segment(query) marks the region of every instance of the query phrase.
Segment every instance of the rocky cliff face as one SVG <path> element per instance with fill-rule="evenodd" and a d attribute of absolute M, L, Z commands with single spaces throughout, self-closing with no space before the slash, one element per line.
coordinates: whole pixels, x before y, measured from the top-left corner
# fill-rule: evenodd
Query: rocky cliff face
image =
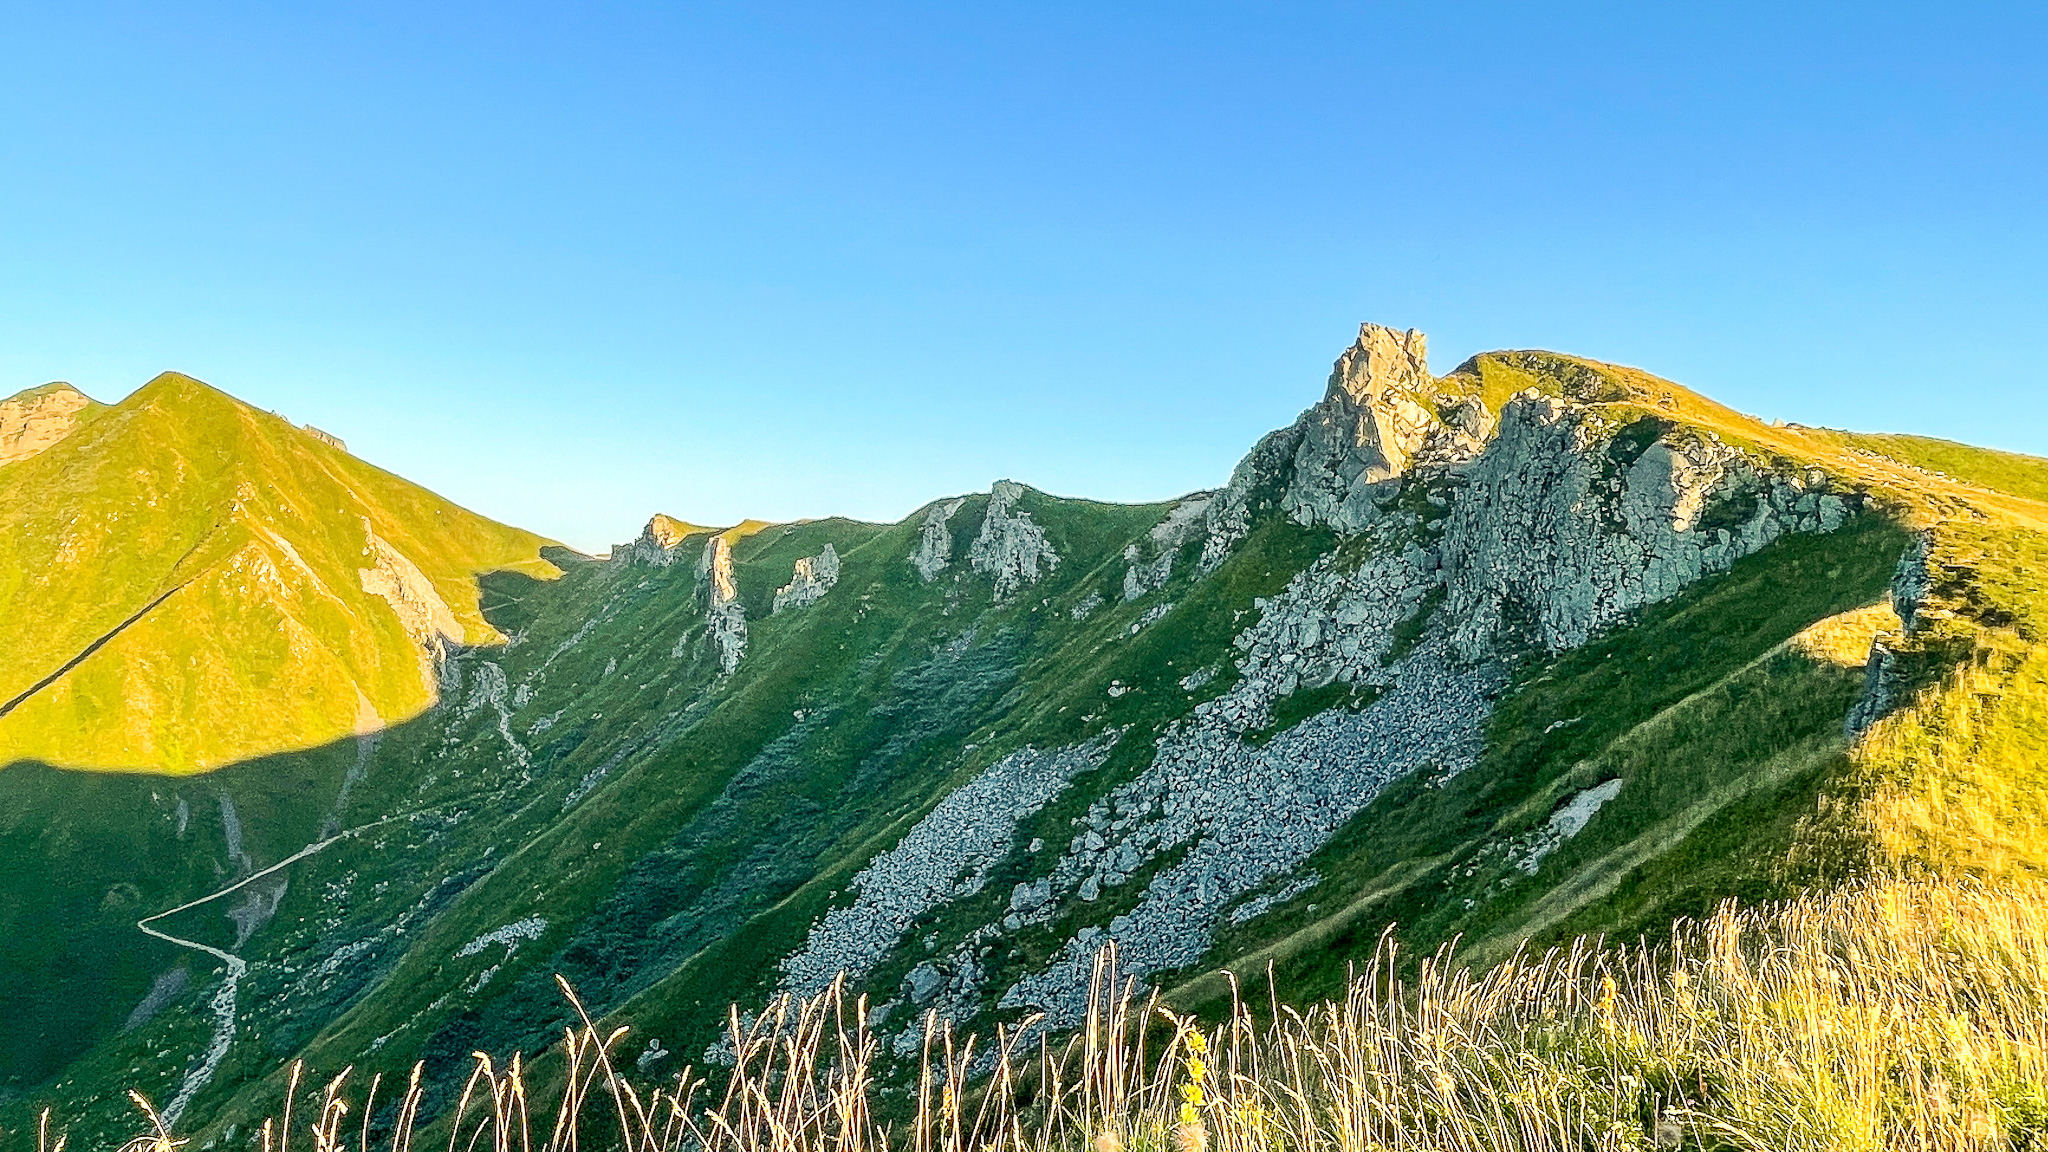
<path fill-rule="evenodd" d="M 1402 332 L 1367 323 L 1333 368 L 1323 401 L 1303 415 L 1294 427 L 1293 478 L 1282 507 L 1302 524 L 1326 524 L 1346 533 L 1358 530 L 1373 517 L 1374 497 L 1417 464 L 1450 464 L 1476 456 L 1493 425 L 1483 403 L 1458 381 L 1436 379 L 1428 373 L 1426 337 L 1415 329 Z"/>
<path fill-rule="evenodd" d="M 661 567 L 665 567 L 676 562 L 680 555 L 680 548 L 686 537 L 704 530 L 664 514 L 655 514 L 649 521 L 638 538 L 631 543 L 614 548 L 612 554 L 613 563 L 635 563 Z"/>
<path fill-rule="evenodd" d="M 983 523 L 968 553 L 972 571 L 993 578 L 995 599 L 999 602 L 1009 599 L 1023 586 L 1037 582 L 1042 570 L 1048 573 L 1057 568 L 1061 560 L 1047 539 L 1043 528 L 1032 522 L 1029 512 L 1016 511 L 1016 504 L 1026 491 L 1023 485 L 1007 480 L 997 480 L 992 487 Z"/>
<path fill-rule="evenodd" d="M 1832 532 L 1861 505 L 1859 495 L 1831 491 L 1829 477 L 1816 470 L 1777 470 L 1704 434 L 1638 424 L 1633 440 L 1596 410 L 1550 396 L 1518 395 L 1503 410 L 1499 433 L 1482 455 L 1447 479 L 1451 489 L 1439 550 L 1448 589 L 1447 612 L 1458 621 L 1453 639 L 1462 655 L 1477 659 L 1514 619 L 1526 638 L 1553 652 L 1574 646 L 1642 605 L 1664 600 L 1704 576 L 1722 571 L 1788 532 Z M 1719 513 L 1716 526 L 1701 522 L 1709 509 Z"/>
<path fill-rule="evenodd" d="M 0 466 L 31 457 L 55 444 L 71 431 L 81 414 L 95 407 L 94 402 L 67 384 L 55 383 L 20 393 L 0 402 Z"/>
<path fill-rule="evenodd" d="M 724 534 L 714 536 L 707 542 L 700 565 L 700 574 L 707 579 L 707 597 L 706 620 L 709 636 L 717 652 L 722 673 L 730 675 L 738 665 L 747 645 L 746 622 L 733 574 L 731 543 Z"/>
<path fill-rule="evenodd" d="M 1495 704 L 1523 653 L 1558 653 L 1792 533 L 1832 533 L 1862 511 L 1862 498 L 1817 470 L 1779 465 L 1668 421 L 1628 418 L 1606 405 L 1528 391 L 1489 411 L 1473 377 L 1430 377 L 1422 334 L 1367 325 L 1336 365 L 1323 401 L 1249 453 L 1224 490 L 1183 500 L 1124 554 L 1123 599 L 1140 602 L 1168 583 L 1183 543 L 1202 537 L 1201 571 L 1216 569 L 1245 536 L 1262 492 L 1296 523 L 1331 527 L 1355 543 L 1316 559 L 1235 634 L 1234 684 L 1159 733 L 1143 770 L 1075 816 L 1067 843 L 1037 855 L 1005 908 L 910 973 L 899 995 L 922 1010 L 965 1021 L 987 1006 L 1042 1013 L 1053 1028 L 1079 1020 L 1098 948 L 1114 942 L 1122 972 L 1139 978 L 1196 963 L 1224 925 L 1240 925 L 1320 881 L 1303 864 L 1391 782 L 1419 772 L 1446 781 L 1474 763 Z M 794 991 L 818 987 L 828 971 L 870 972 L 902 943 L 903 924 L 978 891 L 985 857 L 951 850 L 996 828 L 987 851 L 1007 850 L 1001 833 L 1107 754 L 1102 744 L 1082 744 L 1000 761 L 953 795 L 856 880 L 860 900 L 825 919 L 783 966 Z M 1040 530 L 1010 510 L 1020 488 L 999 482 L 972 555 L 976 570 L 996 575 L 999 602 L 1054 561 Z M 1080 920 L 1046 965 L 996 982 L 985 957 L 1008 936 Z M 1341 685 L 1362 707 L 1330 709 L 1255 743 L 1289 697 Z M 1576 833 L 1615 790 L 1590 789 L 1544 842 L 1546 849 Z M 926 518 L 927 540 L 946 522 L 942 505 Z M 920 1027 L 912 1022 L 898 1043 L 912 1045 Z"/>
<path fill-rule="evenodd" d="M 1124 559 L 1128 565 L 1123 584 L 1123 599 L 1134 601 L 1155 590 L 1164 587 L 1171 578 L 1177 557 L 1183 545 L 1206 526 L 1208 511 L 1214 501 L 1214 493 L 1197 493 L 1178 502 L 1164 520 L 1150 530 L 1144 543 L 1133 542 L 1125 548 Z"/>
<path fill-rule="evenodd" d="M 925 582 L 933 581 L 951 562 L 952 540 L 949 522 L 965 503 L 964 499 L 957 498 L 937 503 L 928 508 L 921 522 L 920 534 L 917 546 L 910 558 L 911 565 Z"/>
<path fill-rule="evenodd" d="M 778 613 L 786 609 L 800 608 L 815 602 L 824 596 L 838 581 L 840 572 L 840 561 L 834 546 L 828 543 L 818 555 L 800 558 L 794 562 L 791 583 L 776 591 L 771 612 Z"/>
<path fill-rule="evenodd" d="M 362 590 L 386 600 L 407 635 L 419 650 L 422 679 L 430 695 L 438 694 L 442 667 L 451 650 L 460 646 L 464 636 L 461 624 L 424 572 L 409 558 L 376 533 L 367 518 L 362 519 L 366 553 L 372 564 L 358 571 Z"/>

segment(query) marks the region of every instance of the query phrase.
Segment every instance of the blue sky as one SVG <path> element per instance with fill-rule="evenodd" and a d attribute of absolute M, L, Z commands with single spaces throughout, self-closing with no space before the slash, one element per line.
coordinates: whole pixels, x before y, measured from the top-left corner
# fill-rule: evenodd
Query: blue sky
<path fill-rule="evenodd" d="M 345 437 L 359 454 L 487 513 L 592 549 L 631 536 L 656 509 L 709 523 L 840 513 L 894 520 L 928 499 L 1008 476 L 1063 494 L 1150 500 L 1219 482 L 1256 437 L 1318 398 L 1329 365 L 1361 319 L 1425 329 L 1439 371 L 1484 348 L 1549 347 L 1642 366 L 1764 416 L 1842 427 L 1915 431 L 2048 455 L 2048 379 L 2041 350 L 2048 307 L 2048 19 L 2041 6 L 1607 5 L 604 4 L 94 4 L 6 4 L 0 28 L 0 392 L 62 378 L 110 401 L 172 367 Z"/>

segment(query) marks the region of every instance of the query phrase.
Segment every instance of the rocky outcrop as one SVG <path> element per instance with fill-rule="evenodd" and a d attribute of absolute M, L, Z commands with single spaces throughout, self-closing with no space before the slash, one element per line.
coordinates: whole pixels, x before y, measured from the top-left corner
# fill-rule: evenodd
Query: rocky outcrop
<path fill-rule="evenodd" d="M 340 450 L 346 453 L 347 447 L 343 439 L 318 428 L 310 424 L 301 425 L 301 430 L 314 439 Z"/>
<path fill-rule="evenodd" d="M 1602 807 L 1619 793 L 1626 783 L 1622 777 L 1616 777 L 1574 794 L 1553 812 L 1544 825 L 1534 830 L 1509 848 L 1508 852 L 1516 867 L 1526 875 L 1534 875 L 1550 853 L 1583 830 Z"/>
<path fill-rule="evenodd" d="M 1484 722 L 1506 673 L 1493 664 L 1467 665 L 1450 650 L 1439 622 L 1405 658 L 1392 657 L 1397 628 L 1428 609 L 1431 591 L 1443 578 L 1431 554 L 1407 540 L 1414 523 L 1392 516 L 1373 528 L 1375 546 L 1365 563 L 1347 572 L 1327 555 L 1296 576 L 1279 596 L 1258 601 L 1259 620 L 1237 636 L 1239 682 L 1167 728 L 1148 769 L 1097 802 L 1076 824 L 1074 836 L 1045 878 L 1046 898 L 1012 910 L 1010 928 L 1051 921 L 1130 882 L 1162 855 L 1174 862 L 1151 875 L 1133 910 L 1073 935 L 1048 967 L 1015 983 L 1001 996 L 1003 1006 L 1042 1009 L 1056 1028 L 1076 1020 L 1085 1000 L 1094 953 L 1106 942 L 1117 943 L 1120 967 L 1136 977 L 1192 963 L 1206 951 L 1217 923 L 1244 898 L 1292 872 L 1390 781 L 1428 764 L 1439 774 L 1454 774 L 1477 757 Z M 1381 690 L 1369 708 L 1327 710 L 1255 747 L 1244 736 L 1271 725 L 1273 704 L 1293 692 L 1338 681 Z"/>
<path fill-rule="evenodd" d="M 1198 570 L 1205 575 L 1221 566 L 1234 548 L 1250 531 L 1255 491 L 1279 477 L 1302 438 L 1302 427 L 1299 420 L 1295 426 L 1267 434 L 1235 468 L 1228 484 L 1214 495 L 1205 512 L 1207 530 Z"/>
<path fill-rule="evenodd" d="M 1852 512 L 1857 496 L 1832 492 L 1822 474 L 1768 471 L 1752 458 L 1701 433 L 1667 432 L 1636 449 L 1592 408 L 1532 392 L 1516 396 L 1503 410 L 1499 432 L 1484 453 L 1462 470 L 1441 527 L 1448 614 L 1458 622 L 1453 642 L 1467 659 L 1491 650 L 1511 619 L 1520 639 L 1553 652 L 1578 645 L 1634 609 L 1667 598 L 1706 575 L 1722 571 L 1788 532 L 1828 532 L 1840 526 Z M 1722 523 L 1707 527 L 1701 518 L 1711 508 Z"/>
<path fill-rule="evenodd" d="M 1393 481 L 1421 465 L 1456 466 L 1480 454 L 1497 423 L 1466 377 L 1433 378 L 1428 372 L 1426 336 L 1364 323 L 1356 340 L 1335 363 L 1322 401 L 1302 414 L 1291 427 L 1267 435 L 1245 458 L 1206 508 L 1207 532 L 1199 567 L 1204 574 L 1217 568 L 1249 530 L 1254 494 L 1271 485 L 1283 511 L 1299 523 L 1325 525 L 1347 535 L 1361 531 L 1379 516 L 1379 499 L 1393 495 Z"/>
<path fill-rule="evenodd" d="M 81 412 L 93 406 L 94 402 L 67 384 L 55 383 L 18 394 L 0 402 L 0 466 L 33 456 L 55 444 L 73 429 Z"/>
<path fill-rule="evenodd" d="M 952 543 L 949 520 L 966 503 L 963 497 L 930 505 L 921 526 L 921 533 L 917 548 L 910 558 L 910 563 L 927 584 L 950 564 Z"/>
<path fill-rule="evenodd" d="M 837 582 L 840 574 L 840 560 L 832 544 L 828 542 L 817 556 L 800 558 L 794 562 L 791 582 L 776 592 L 772 608 L 772 614 L 808 605 L 823 597 Z"/>
<path fill-rule="evenodd" d="M 1844 737 L 1853 742 L 1865 734 L 1876 722 L 1894 711 L 1903 694 L 1897 649 L 1898 638 L 1881 633 L 1873 637 L 1866 662 L 1863 689 L 1844 722 Z M 1926 624 L 1929 611 L 1927 603 L 1934 581 L 1930 563 L 1931 537 L 1925 532 L 1918 534 L 1900 561 L 1890 586 L 1892 606 L 1908 637 Z"/>
<path fill-rule="evenodd" d="M 1027 490 L 1023 485 L 1007 480 L 997 480 L 992 488 L 982 526 L 969 551 L 969 565 L 976 573 L 993 577 L 995 600 L 1007 600 L 1022 587 L 1039 580 L 1042 568 L 1047 574 L 1056 569 L 1060 559 L 1046 537 L 1044 529 L 1031 520 L 1029 513 L 1015 511 L 1016 502 Z"/>
<path fill-rule="evenodd" d="M 1927 602 L 1935 583 L 1931 565 L 1932 537 L 1924 532 L 1917 535 L 1896 570 L 1890 589 L 1893 607 L 1909 634 L 1920 629 L 1927 618 Z"/>
<path fill-rule="evenodd" d="M 1618 391 L 1596 365 L 1559 365 L 1554 395 L 1529 390 L 1494 412 L 1478 396 L 1479 374 L 1428 375 L 1422 335 L 1368 325 L 1337 364 L 1324 398 L 1289 428 L 1269 435 L 1239 464 L 1226 488 L 1184 500 L 1124 554 L 1123 601 L 1141 601 L 1168 585 L 1183 546 L 1201 539 L 1200 574 L 1221 567 L 1263 514 L 1336 530 L 1346 541 L 1298 571 L 1279 594 L 1259 599 L 1233 642 L 1234 679 L 1159 731 L 1147 763 L 1087 807 L 1042 856 L 1035 841 L 1005 904 L 984 922 L 927 944 L 896 1000 L 960 1022 L 993 1002 L 1061 1027 L 1080 1020 L 1098 949 L 1114 942 L 1121 971 L 1139 979 L 1198 962 L 1224 923 L 1243 923 L 1316 886 L 1306 862 L 1392 781 L 1420 772 L 1437 785 L 1474 764 L 1510 669 L 1530 652 L 1563 651 L 1790 533 L 1830 533 L 1861 511 L 1861 498 L 1818 471 L 1775 464 L 1672 422 L 1615 407 Z M 920 916 L 975 889 L 1029 807 L 987 800 L 979 780 L 944 800 L 893 851 L 873 860 L 854 905 L 830 912 L 785 968 L 789 988 L 818 988 L 837 968 L 870 973 Z M 998 482 L 970 559 L 1008 597 L 1052 563 L 1042 530 L 1014 508 L 1022 486 Z M 1509 857 L 1525 871 L 1584 828 L 1623 786 L 1617 779 L 1570 796 Z M 1046 962 L 998 984 L 990 972 L 1010 935 L 1058 924 L 1069 930 Z M 1336 705 L 1279 729 L 1275 716 L 1290 695 L 1337 686 Z M 1122 627 L 1123 637 L 1172 622 L 1175 603 L 1160 595 Z M 1178 683 L 1189 694 L 1209 689 L 1226 662 L 1191 669 Z M 926 514 L 926 540 L 941 540 L 954 504 Z M 1903 600 L 1925 585 L 1925 560 L 1900 575 Z M 1109 700 L 1160 688 L 1116 680 L 1105 686 Z M 1103 607 L 1093 589 L 1068 610 L 1075 620 Z M 899 1052 L 914 1049 L 922 1032 L 915 1022 L 895 1037 Z M 1083 746 L 1041 755 L 1096 755 Z"/>
<path fill-rule="evenodd" d="M 362 589 L 387 601 L 404 631 L 420 652 L 422 679 L 430 695 L 437 695 L 441 679 L 440 671 L 452 648 L 459 646 L 465 637 L 462 626 L 422 569 L 376 533 L 368 518 L 364 518 L 365 550 L 372 566 L 358 570 Z"/>
<path fill-rule="evenodd" d="M 725 535 L 715 535 L 707 542 L 700 565 L 700 575 L 708 578 L 706 618 L 708 635 L 718 654 L 722 674 L 730 674 L 735 670 L 744 652 L 747 641 L 746 621 L 733 576 L 731 546 Z"/>
<path fill-rule="evenodd" d="M 1884 636 L 1873 638 L 1865 668 L 1863 688 L 1844 720 L 1843 737 L 1850 742 L 1858 740 L 1879 720 L 1890 713 L 1897 706 L 1898 688 L 1897 655 Z"/>
<path fill-rule="evenodd" d="M 616 547 L 612 550 L 611 559 L 614 564 L 639 564 L 662 567 L 675 563 L 681 556 L 681 546 L 687 537 L 703 530 L 664 514 L 656 514 L 649 521 L 638 538 L 632 543 Z"/>
<path fill-rule="evenodd" d="M 1251 897 L 1295 871 L 1388 782 L 1426 766 L 1441 779 L 1472 763 L 1506 672 L 1502 652 L 1530 639 L 1552 649 L 1571 648 L 1640 605 L 1664 598 L 1788 532 L 1831 532 L 1853 512 L 1851 499 L 1828 491 L 1826 477 L 1769 471 L 1710 438 L 1621 439 L 1586 406 L 1531 394 L 1511 402 L 1491 443 L 1469 456 L 1475 433 L 1492 431 L 1470 405 L 1452 409 L 1463 422 L 1438 432 L 1447 464 L 1424 482 L 1432 515 L 1377 507 L 1353 522 L 1366 539 L 1364 563 L 1347 572 L 1328 553 L 1295 578 L 1280 596 L 1255 602 L 1261 618 L 1237 637 L 1239 682 L 1164 732 L 1150 768 L 1091 807 L 1045 880 L 1046 897 L 1012 909 L 1004 928 L 1052 921 L 1123 886 L 1168 852 L 1173 863 L 1152 874 L 1135 908 L 1070 937 L 1051 964 L 1005 991 L 1003 1006 L 1042 1010 L 1055 1028 L 1079 1019 L 1096 950 L 1114 941 L 1122 969 L 1135 976 L 1191 964 L 1205 952 L 1221 918 L 1270 905 Z M 1270 725 L 1273 704 L 1292 693 L 1337 682 L 1374 690 L 1369 707 L 1325 711 L 1255 747 L 1242 736 Z M 1569 805 L 1550 832 L 1567 839 L 1613 793 L 1608 787 Z M 1707 513 L 1726 519 L 1732 504 L 1743 512 L 1732 528 L 1703 528 Z M 1235 490 L 1252 492 L 1264 481 L 1251 459 L 1250 476 Z M 1406 653 L 1395 651 L 1401 633 L 1417 637 Z"/>
<path fill-rule="evenodd" d="M 1124 601 L 1133 601 L 1164 586 L 1170 578 L 1179 552 L 1185 543 L 1198 531 L 1206 527 L 1208 510 L 1214 499 L 1215 493 L 1198 493 L 1177 503 L 1164 519 L 1148 533 L 1147 547 L 1135 542 L 1127 547 L 1123 557 L 1128 565 L 1123 586 Z"/>
<path fill-rule="evenodd" d="M 1366 323 L 1333 368 L 1324 399 L 1301 417 L 1293 459 L 1293 477 L 1282 499 L 1282 509 L 1303 524 L 1324 524 L 1346 533 L 1359 530 L 1378 513 L 1373 499 L 1381 486 L 1407 473 L 1419 460 L 1446 463 L 1469 458 L 1480 451 L 1491 421 L 1477 397 L 1457 395 L 1449 381 L 1438 381 L 1428 373 L 1425 335 Z"/>

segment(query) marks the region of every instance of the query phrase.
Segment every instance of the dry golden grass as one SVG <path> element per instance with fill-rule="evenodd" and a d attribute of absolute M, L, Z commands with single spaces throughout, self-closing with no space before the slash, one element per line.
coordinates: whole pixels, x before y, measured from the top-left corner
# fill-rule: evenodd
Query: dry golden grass
<path fill-rule="evenodd" d="M 909 1100 L 888 1095 L 865 1004 L 836 990 L 808 1003 L 782 1003 L 747 1026 L 732 1017 L 732 1068 L 685 1072 L 663 1085 L 635 1084 L 612 1060 L 625 1031 L 588 1020 L 564 1038 L 562 1087 L 541 1107 L 518 1059 L 502 1067 L 481 1053 L 453 1114 L 425 1123 L 419 1071 L 375 1126 L 381 1082 L 372 1079 L 358 1105 L 347 1070 L 301 1101 L 299 1068 L 278 1116 L 255 1139 L 264 1152 L 410 1152 L 429 1132 L 451 1152 L 575 1152 L 585 1145 L 641 1152 L 1299 1152 L 1395 1149 L 2006 1149 L 2048 1145 L 2048 890 L 1892 880 L 1765 910 L 1725 909 L 1706 923 L 1683 925 L 1660 947 L 1607 948 L 1589 941 L 1476 973 L 1439 954 L 1406 979 L 1388 942 L 1342 1000 L 1298 1012 L 1270 1000 L 1204 1026 L 1117 982 L 1113 954 L 1100 957 L 1088 1022 L 1068 1038 L 999 1028 L 990 1047 L 929 1024 Z M 152 1127 L 123 1152 L 169 1152 L 180 1143 L 137 1098 Z"/>

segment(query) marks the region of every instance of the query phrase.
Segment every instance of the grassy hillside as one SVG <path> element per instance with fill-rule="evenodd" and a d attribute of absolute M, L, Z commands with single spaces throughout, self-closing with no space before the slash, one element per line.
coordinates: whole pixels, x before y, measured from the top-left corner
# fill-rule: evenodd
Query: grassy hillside
<path fill-rule="evenodd" d="M 566 976 L 597 1015 L 639 1028 L 616 1061 L 656 1080 L 701 1060 L 733 1005 L 761 1010 L 817 924 L 854 906 L 857 877 L 912 838 L 957 790 L 1023 754 L 1101 750 L 1040 804 L 998 798 L 947 831 L 961 841 L 1004 828 L 968 871 L 909 877 L 936 894 L 901 911 L 857 980 L 896 1043 L 942 981 L 971 966 L 971 992 L 946 1008 L 977 1029 L 1019 1019 L 998 997 L 1092 930 L 1125 922 L 1197 844 L 1184 839 L 1033 921 L 1005 919 L 1075 845 L 1152 817 L 1118 798 L 1238 688 L 1346 626 L 1388 653 L 1380 681 L 1288 677 L 1253 726 L 1218 737 L 1231 750 L 1284 748 L 1392 706 L 1404 662 L 1450 658 L 1444 585 L 1373 618 L 1374 573 L 1443 570 L 1437 544 L 1470 472 L 1422 469 L 1379 491 L 1375 527 L 1346 537 L 1282 514 L 1295 457 L 1283 439 L 1238 488 L 1244 534 L 1207 569 L 1205 530 L 1165 532 L 1176 505 L 1116 506 L 1022 492 L 1003 527 L 988 493 L 939 502 L 895 526 L 836 520 L 707 528 L 666 517 L 615 561 L 494 562 L 495 525 L 426 533 L 455 514 L 376 489 L 346 456 L 263 415 L 220 405 L 221 424 L 156 467 L 231 494 L 218 524 L 150 529 L 182 549 L 128 615 L 170 586 L 220 598 L 264 556 L 282 588 L 203 617 L 221 635 L 240 617 L 318 621 L 310 605 L 371 564 L 360 521 L 423 568 L 467 639 L 500 638 L 447 660 L 437 705 L 359 740 L 309 691 L 299 725 L 329 724 L 327 743 L 193 780 L 123 779 L 96 802 L 121 810 L 106 826 L 71 813 L 83 800 L 22 771 L 19 820 L 0 839 L 22 875 L 56 874 L 77 853 L 131 840 L 130 855 L 0 911 L 24 938 L 21 1017 L 0 1123 L 21 1123 L 35 1102 L 61 1102 L 79 1140 L 123 1131 L 132 1087 L 161 1103 L 191 1086 L 224 972 L 214 956 L 123 936 L 122 926 L 291 853 L 326 829 L 358 829 L 292 866 L 255 932 L 226 915 L 247 893 L 184 910 L 160 926 L 247 961 L 224 1058 L 198 1084 L 185 1127 L 218 1144 L 243 1142 L 278 1104 L 293 1057 L 324 1078 L 349 1064 L 395 1077 L 423 1062 L 427 1110 L 451 1103 L 474 1051 L 521 1055 L 537 1092 L 568 1075 L 550 1048 L 577 1019 L 554 988 Z M 1499 409 L 1527 389 L 1564 400 L 1596 494 L 1619 491 L 1650 445 L 1718 442 L 1748 467 L 1697 509 L 1696 530 L 1729 539 L 1791 491 L 1854 509 L 1829 528 L 1793 530 L 1560 648 L 1542 648 L 1505 607 L 1501 632 L 1448 679 L 1482 687 L 1475 713 L 1470 764 L 1360 784 L 1355 815 L 1215 920 L 1206 955 L 1150 977 L 1171 1007 L 1222 1020 L 1231 1006 L 1223 968 L 1296 999 L 1343 995 L 1391 926 L 1417 957 L 1453 940 L 1481 964 L 1583 933 L 1655 937 L 1733 897 L 1762 902 L 1881 871 L 2007 879 L 2048 868 L 2040 809 L 2048 518 L 2023 458 L 1914 455 L 1899 443 L 1759 422 L 1646 372 L 1553 353 L 1502 351 L 1468 360 L 1442 391 Z M 283 646 L 270 685 L 405 679 L 344 645 L 317 656 Z M 53 1010 L 30 993 L 60 974 L 59 948 L 90 958 L 100 1007 Z M 1288 617 L 1280 602 L 1330 574 L 1359 582 L 1342 609 L 1382 623 Z M 998 586 L 993 544 L 1040 540 L 1036 581 Z M 917 1065 L 883 1059 L 873 1067 L 887 1109 L 904 1113 Z M 93 420 L 18 470 L 103 442 L 126 404 Z M 205 447 L 226 440 L 271 465 L 250 492 Z M 221 793 L 255 818 L 246 862 L 227 849 Z M 77 664 L 81 672 L 184 602 L 178 592 Z M 777 610 L 799 571 L 838 573 L 821 599 Z M 103 481 L 146 508 L 148 471 L 105 466 Z M 1876 692 L 1889 711 L 1859 735 L 1845 723 Z M 1193 774 L 1171 805 L 1222 804 Z M 731 591 L 703 565 L 729 549 Z M 265 808 L 277 780 L 307 799 Z"/>
<path fill-rule="evenodd" d="M 0 765 L 31 761 L 76 768 L 183 774 L 328 741 L 416 716 L 433 698 L 432 667 L 422 643 L 437 629 L 469 645 L 498 637 L 478 610 L 477 576 L 509 567 L 541 576 L 553 570 L 538 554 L 542 539 L 483 519 L 187 377 L 167 373 L 34 456 L 0 467 L 0 611 L 11 623 L 0 639 Z M 365 583 L 381 552 L 422 574 L 414 623 Z"/>
<path fill-rule="evenodd" d="M 137 932 L 136 918 L 214 890 L 294 851 L 320 834 L 367 763 L 380 730 L 422 713 L 436 693 L 430 654 L 390 601 L 366 589 L 364 572 L 379 567 L 370 534 L 422 574 L 416 584 L 442 603 L 453 642 L 501 642 L 481 612 L 479 578 L 496 571 L 551 576 L 537 537 L 483 519 L 191 379 L 168 374 L 111 408 L 79 400 L 69 430 L 34 454 L 0 465 L 0 602 L 11 626 L 0 633 L 0 1009 L 16 1021 L 0 1054 L 0 1097 L 44 1076 L 147 1016 L 151 988 L 188 990 L 209 977 L 180 949 Z M 235 944 L 234 902 L 222 902 L 206 937 Z"/>
<path fill-rule="evenodd" d="M 884 1081 L 881 1040 L 865 1007 L 837 990 L 738 1027 L 735 1064 L 657 1080 L 624 1059 L 644 1034 L 576 1018 L 549 1056 L 575 1073 L 543 1086 L 529 1064 L 476 1052 L 463 1100 L 434 1102 L 425 1085 L 291 1077 L 257 1127 L 266 1137 L 358 1152 L 429 1144 L 446 1132 L 475 1146 L 566 1152 L 594 1144 L 667 1152 L 947 1148 L 1045 1152 L 1073 1149 L 1430 1149 L 1445 1152 L 1564 1152 L 1674 1148 L 1947 1152 L 2035 1148 L 2048 1138 L 2048 1007 L 2038 974 L 2048 963 L 2048 908 L 2038 887 L 1987 892 L 1892 881 L 1765 907 L 1724 906 L 1706 921 L 1682 921 L 1654 945 L 1622 948 L 1595 938 L 1473 970 L 1443 951 L 1405 978 L 1392 941 L 1381 941 L 1337 998 L 1289 1009 L 1256 997 L 1234 1000 L 1215 1024 L 1176 1014 L 1115 977 L 1113 956 L 1081 1032 L 1049 1044 L 1003 1044 L 987 1054 L 941 1027 L 913 1060 L 917 1073 L 900 1093 Z M 148 1143 L 171 1135 L 136 1115 L 126 1128 Z M 345 1122 L 361 1111 L 380 1118 L 358 1129 Z"/>
<path fill-rule="evenodd" d="M 1933 480 L 1950 479 L 2038 502 L 2048 502 L 2048 459 L 1987 449 L 1933 438 L 1903 435 L 1840 433 L 1839 438 L 1845 445 L 1885 457 L 1895 462 L 1927 471 Z M 1812 432 L 1824 438 L 1828 433 Z"/>

